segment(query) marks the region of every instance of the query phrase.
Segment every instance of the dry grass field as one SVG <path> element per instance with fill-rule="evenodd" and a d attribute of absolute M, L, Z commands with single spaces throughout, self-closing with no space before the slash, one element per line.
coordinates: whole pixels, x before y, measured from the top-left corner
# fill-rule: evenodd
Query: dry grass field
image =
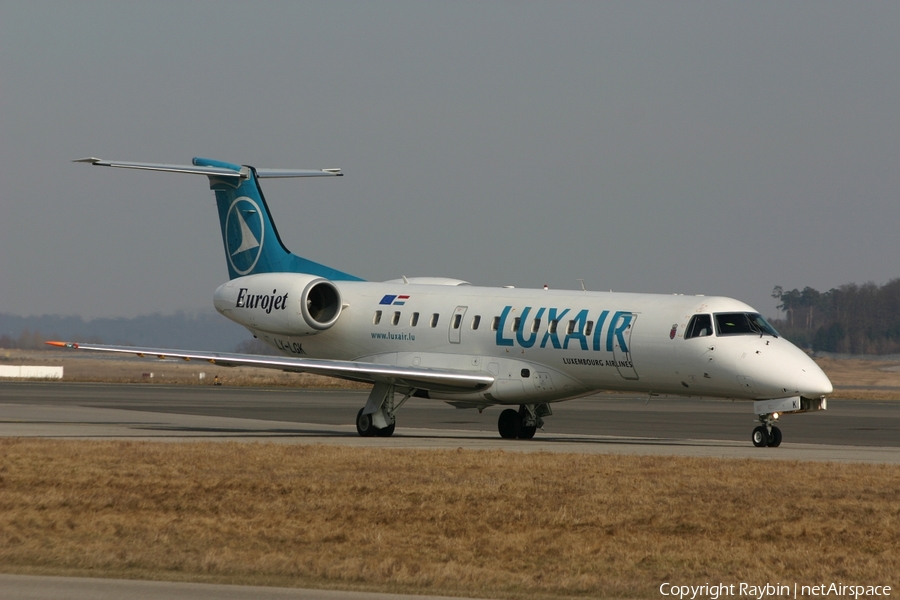
<path fill-rule="evenodd" d="M 900 584 L 900 466 L 705 459 L 469 451 L 428 451 L 258 444 L 164 444 L 148 442 L 84 442 L 10 439 L 0 441 L 0 571 L 210 581 L 514 598 L 657 597 L 660 583 L 746 582 Z"/>
<path fill-rule="evenodd" d="M 900 362 L 863 359 L 829 359 L 822 358 L 815 360 L 829 377 L 836 389 L 830 398 L 900 399 Z"/>

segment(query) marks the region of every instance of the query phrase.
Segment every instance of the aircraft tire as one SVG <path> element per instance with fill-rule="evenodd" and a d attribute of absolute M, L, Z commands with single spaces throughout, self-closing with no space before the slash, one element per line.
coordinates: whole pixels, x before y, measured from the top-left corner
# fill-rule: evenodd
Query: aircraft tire
<path fill-rule="evenodd" d="M 521 420 L 517 411 L 512 409 L 507 409 L 502 411 L 498 420 L 498 431 L 503 439 L 514 439 L 518 437 L 521 429 Z"/>
<path fill-rule="evenodd" d="M 781 445 L 782 439 L 782 434 L 781 430 L 777 427 L 772 426 L 771 434 L 768 439 L 768 447 L 777 447 Z"/>
<path fill-rule="evenodd" d="M 357 415 L 356 422 L 356 426 L 358 434 L 363 437 L 371 437 L 376 435 L 377 430 L 374 426 L 371 415 L 364 415 L 363 412 L 364 408 L 361 408 Z"/>
<path fill-rule="evenodd" d="M 395 430 L 396 423 L 391 423 L 388 427 L 374 430 L 377 437 L 391 437 Z"/>
<path fill-rule="evenodd" d="M 752 441 L 755 447 L 764 447 L 768 446 L 769 436 L 765 426 L 759 426 L 754 429 L 752 435 Z"/>
<path fill-rule="evenodd" d="M 535 435 L 537 427 L 535 426 L 525 426 L 521 426 L 519 436 L 518 434 L 519 439 L 532 439 Z"/>

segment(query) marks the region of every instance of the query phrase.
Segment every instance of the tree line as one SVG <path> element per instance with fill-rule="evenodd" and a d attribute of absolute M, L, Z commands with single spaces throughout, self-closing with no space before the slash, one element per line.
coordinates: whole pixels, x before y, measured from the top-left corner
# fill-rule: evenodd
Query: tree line
<path fill-rule="evenodd" d="M 853 354 L 887 354 L 900 353 L 900 278 L 890 281 L 881 287 L 871 282 L 860 285 L 849 283 L 822 293 L 808 286 L 802 290 L 784 290 L 781 285 L 774 288 L 772 296 L 782 302 L 778 306 L 784 316 L 772 323 L 782 335 L 797 345 L 819 351 Z"/>

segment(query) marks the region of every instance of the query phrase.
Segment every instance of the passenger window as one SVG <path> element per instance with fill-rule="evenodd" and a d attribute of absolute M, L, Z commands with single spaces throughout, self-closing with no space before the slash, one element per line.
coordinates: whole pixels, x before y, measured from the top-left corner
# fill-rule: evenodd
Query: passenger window
<path fill-rule="evenodd" d="M 492 321 L 491 330 L 496 332 L 499 328 L 500 318 L 499 316 L 495 316 Z"/>
<path fill-rule="evenodd" d="M 520 328 L 521 322 L 521 318 L 516 316 L 513 320 L 512 327 L 512 331 L 514 332 L 518 332 Z"/>
<path fill-rule="evenodd" d="M 398 325 L 401 313 L 399 312 L 394 312 L 393 315 L 392 319 L 391 324 L 395 326 Z"/>
<path fill-rule="evenodd" d="M 374 312 L 373 324 L 378 325 L 380 322 L 382 314 L 382 311 L 378 310 Z"/>
<path fill-rule="evenodd" d="M 592 332 L 593 326 L 593 321 L 588 321 L 586 325 L 585 332 L 585 336 L 590 336 Z"/>
<path fill-rule="evenodd" d="M 439 314 L 435 312 L 432 316 L 430 323 L 430 326 L 433 328 L 437 327 L 439 318 Z"/>
<path fill-rule="evenodd" d="M 539 319 L 534 319 L 533 322 L 531 330 L 534 333 L 538 332 L 539 328 L 540 328 L 541 320 Z"/>
<path fill-rule="evenodd" d="M 698 314 L 691 319 L 685 332 L 684 338 L 689 339 L 699 337 L 704 337 L 712 335 L 712 320 L 710 315 L 706 314 Z"/>
<path fill-rule="evenodd" d="M 459 329 L 462 315 L 458 314 L 455 314 L 453 319 L 453 323 L 452 325 L 453 329 Z"/>
<path fill-rule="evenodd" d="M 481 317 L 477 315 L 473 318 L 471 329 L 476 330 L 479 328 L 480 322 Z"/>
<path fill-rule="evenodd" d="M 559 320 L 555 319 L 550 321 L 549 320 L 548 331 L 551 334 L 556 334 L 558 325 L 558 321 Z"/>
<path fill-rule="evenodd" d="M 567 328 L 567 332 L 566 330 L 567 335 L 572 335 L 575 330 L 576 323 L 575 320 L 570 320 L 568 323 Z"/>
<path fill-rule="evenodd" d="M 419 313 L 418 312 L 414 312 L 411 316 L 410 322 L 410 326 L 414 327 L 417 326 L 418 321 L 419 317 Z"/>

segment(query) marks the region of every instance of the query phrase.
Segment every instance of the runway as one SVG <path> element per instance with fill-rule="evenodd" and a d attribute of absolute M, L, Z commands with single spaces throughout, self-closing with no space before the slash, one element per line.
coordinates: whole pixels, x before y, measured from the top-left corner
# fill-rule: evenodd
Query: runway
<path fill-rule="evenodd" d="M 3 591 L 3 600 L 118 600 L 124 598 L 147 600 L 469 600 L 473 599 L 418 595 L 411 595 L 253 586 L 156 581 L 126 580 L 74 577 L 53 577 L 0 574 L 0 587 Z"/>
<path fill-rule="evenodd" d="M 497 407 L 484 411 L 460 410 L 434 400 L 412 399 L 398 411 L 398 427 L 392 438 L 359 438 L 353 425 L 356 413 L 366 400 L 366 391 L 196 386 L 169 386 L 157 384 L 100 384 L 53 382 L 0 382 L 0 436 L 49 438 L 260 441 L 284 443 L 320 443 L 378 447 L 500 449 L 516 451 L 615 453 L 773 459 L 900 463 L 900 402 L 851 400 L 829 402 L 829 411 L 785 416 L 780 424 L 785 440 L 780 448 L 757 449 L 750 442 L 750 433 L 756 422 L 749 403 L 677 398 L 652 398 L 601 394 L 553 405 L 553 414 L 533 441 L 502 440 L 496 431 Z"/>

